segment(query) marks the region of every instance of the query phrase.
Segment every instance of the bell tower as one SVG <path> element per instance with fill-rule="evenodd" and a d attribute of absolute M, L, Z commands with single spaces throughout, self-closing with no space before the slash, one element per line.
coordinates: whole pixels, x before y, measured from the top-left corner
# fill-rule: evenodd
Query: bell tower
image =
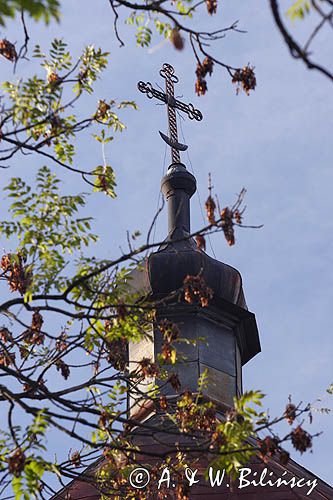
<path fill-rule="evenodd" d="M 198 377 L 205 372 L 207 376 L 205 394 L 217 404 L 231 406 L 234 398 L 242 393 L 242 366 L 260 352 L 260 342 L 254 314 L 247 310 L 243 292 L 241 276 L 237 270 L 208 256 L 204 251 L 198 249 L 193 239 L 189 238 L 190 230 L 190 198 L 194 193 L 196 188 L 195 179 L 187 170 L 183 164 L 172 164 L 162 182 L 162 191 L 168 203 L 169 234 L 163 245 L 148 257 L 145 269 L 134 279 L 136 288 L 142 287 L 152 300 L 161 299 L 182 288 L 187 277 L 202 277 L 206 285 L 212 292 L 212 297 L 207 306 L 176 301 L 162 307 L 157 314 L 157 321 L 167 319 L 179 327 L 180 336 L 188 341 L 177 345 L 177 358 L 182 359 L 169 369 L 177 372 L 183 391 L 187 388 L 194 392 L 197 390 Z M 155 327 L 150 341 L 145 340 L 138 343 L 129 343 L 129 359 L 131 363 L 136 363 L 145 356 L 155 362 L 162 348 L 163 341 L 161 331 Z M 169 397 L 175 396 L 169 384 L 161 390 Z M 140 409 L 133 406 L 130 412 L 134 418 Z"/>

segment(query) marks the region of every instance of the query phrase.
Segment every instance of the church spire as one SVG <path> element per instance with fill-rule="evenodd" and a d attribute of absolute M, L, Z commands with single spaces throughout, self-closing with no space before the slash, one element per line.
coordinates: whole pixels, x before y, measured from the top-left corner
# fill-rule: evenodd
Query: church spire
<path fill-rule="evenodd" d="M 198 378 L 204 374 L 207 378 L 203 395 L 221 405 L 232 405 L 234 397 L 242 394 L 242 366 L 261 351 L 255 316 L 247 310 L 240 273 L 235 269 L 222 262 L 217 261 L 198 248 L 190 236 L 190 199 L 196 190 L 196 179 L 180 161 L 180 152 L 188 147 L 179 143 L 177 133 L 176 110 L 184 111 L 191 119 L 201 120 L 203 115 L 190 104 L 185 104 L 175 99 L 173 85 L 178 80 L 171 65 L 164 64 L 160 73 L 166 80 L 166 94 L 153 88 L 150 82 L 139 82 L 138 88 L 150 98 L 155 97 L 167 105 L 170 136 L 160 135 L 171 148 L 172 162 L 162 180 L 162 191 L 168 203 L 169 236 L 157 251 L 151 253 L 142 268 L 133 276 L 132 285 L 152 301 L 158 299 L 159 304 L 156 310 L 156 322 L 151 323 L 151 337 L 138 342 L 129 342 L 129 354 L 130 366 L 135 366 L 143 356 L 155 362 L 159 358 L 163 344 L 163 335 L 158 326 L 159 321 L 166 319 L 179 327 L 182 339 L 187 339 L 187 343 L 180 343 L 177 349 L 177 361 L 174 365 L 165 367 L 166 371 L 176 372 L 182 389 L 197 392 Z M 199 278 L 212 293 L 212 299 L 204 307 L 195 301 L 179 300 L 179 295 L 174 293 L 184 289 L 184 283 Z M 142 400 L 130 395 L 129 401 L 130 415 L 137 419 L 146 418 L 146 407 Z M 174 388 L 164 382 L 156 381 L 161 387 L 161 393 L 174 398 L 178 398 Z M 171 299 L 164 303 L 163 297 Z"/>

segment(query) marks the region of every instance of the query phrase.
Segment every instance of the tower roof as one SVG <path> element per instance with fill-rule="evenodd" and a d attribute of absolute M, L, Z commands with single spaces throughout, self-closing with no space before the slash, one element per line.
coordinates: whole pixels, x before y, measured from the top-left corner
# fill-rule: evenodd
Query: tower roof
<path fill-rule="evenodd" d="M 196 190 L 196 182 L 194 176 L 188 172 L 183 164 L 172 164 L 169 168 L 167 173 L 162 180 L 162 190 L 168 202 L 169 233 L 166 239 L 157 252 L 153 252 L 147 259 L 144 273 L 139 273 L 135 279 L 135 287 L 157 296 L 169 294 L 182 287 L 183 282 L 187 275 L 196 276 L 201 274 L 206 283 L 213 291 L 214 297 L 223 299 L 242 308 L 247 309 L 242 286 L 242 279 L 240 273 L 234 268 L 209 256 L 202 250 L 198 248 L 194 240 L 190 235 L 190 213 L 189 200 Z"/>
<path fill-rule="evenodd" d="M 196 190 L 196 182 L 194 177 L 183 164 L 172 163 L 162 181 L 162 190 L 167 200 L 168 206 L 169 234 L 157 251 L 150 254 L 142 267 L 131 274 L 131 285 L 136 291 L 140 291 L 152 300 L 163 298 L 182 288 L 187 276 L 202 276 L 206 285 L 213 291 L 213 297 L 210 301 L 210 307 L 227 313 L 242 325 L 239 331 L 238 342 L 243 365 L 261 351 L 258 331 L 254 314 L 247 310 L 240 273 L 234 268 L 209 256 L 202 250 L 198 248 L 190 233 L 190 199 Z"/>

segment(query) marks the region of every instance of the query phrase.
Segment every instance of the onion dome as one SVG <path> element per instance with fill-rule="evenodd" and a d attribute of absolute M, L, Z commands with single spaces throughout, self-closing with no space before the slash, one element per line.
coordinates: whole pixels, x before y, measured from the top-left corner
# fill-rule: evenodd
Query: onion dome
<path fill-rule="evenodd" d="M 168 203 L 168 220 L 169 232 L 168 236 L 157 252 L 153 252 L 148 258 L 145 264 L 145 272 L 133 277 L 135 288 L 143 289 L 147 293 L 152 294 L 155 298 L 169 294 L 182 287 L 183 282 L 187 275 L 196 276 L 200 274 L 204 279 L 207 286 L 213 290 L 214 298 L 223 299 L 242 308 L 247 309 L 243 292 L 241 275 L 236 269 L 209 256 L 202 250 L 197 248 L 195 241 L 190 236 L 190 199 L 196 190 L 196 179 L 181 163 L 174 163 L 169 168 L 161 183 L 161 189 Z"/>
<path fill-rule="evenodd" d="M 131 284 L 135 291 L 139 291 L 151 300 L 161 299 L 182 288 L 186 277 L 199 275 L 204 279 L 205 285 L 212 290 L 213 296 L 209 303 L 209 307 L 198 313 L 209 315 L 208 309 L 219 317 L 224 316 L 229 318 L 237 335 L 237 340 L 242 366 L 261 351 L 258 331 L 254 314 L 248 311 L 244 296 L 241 275 L 236 269 L 207 255 L 203 250 L 197 248 L 195 241 L 190 236 L 190 199 L 196 190 L 196 179 L 182 163 L 172 163 L 169 168 L 161 183 L 161 188 L 168 204 L 168 221 L 169 231 L 168 236 L 162 245 L 145 260 L 143 268 L 139 271 L 134 272 L 131 277 Z"/>

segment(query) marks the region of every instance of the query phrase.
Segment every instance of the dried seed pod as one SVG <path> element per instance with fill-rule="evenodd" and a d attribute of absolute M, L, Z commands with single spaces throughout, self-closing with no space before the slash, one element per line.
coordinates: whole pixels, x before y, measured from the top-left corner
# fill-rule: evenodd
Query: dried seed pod
<path fill-rule="evenodd" d="M 33 314 L 31 327 L 33 330 L 40 331 L 44 321 L 42 315 L 38 312 L 40 311 L 35 311 Z"/>
<path fill-rule="evenodd" d="M 200 251 L 201 250 L 205 251 L 206 247 L 206 241 L 204 236 L 202 235 L 196 235 L 195 239 L 196 241 L 197 247 Z"/>
<path fill-rule="evenodd" d="M 0 341 L 4 343 L 6 343 L 12 341 L 12 335 L 9 330 L 5 327 L 1 327 L 0 330 Z"/>
<path fill-rule="evenodd" d="M 199 302 L 202 307 L 206 307 L 213 296 L 213 290 L 207 286 L 203 277 L 199 275 L 195 276 L 187 275 L 183 282 L 184 286 L 184 297 L 185 301 L 191 303 L 195 303 Z"/>
<path fill-rule="evenodd" d="M 162 346 L 161 355 L 164 361 L 166 362 L 170 362 L 172 358 L 172 354 L 174 350 L 168 342 L 164 342 Z"/>
<path fill-rule="evenodd" d="M 209 76 L 211 76 L 213 71 L 214 62 L 213 61 L 210 57 L 206 56 L 202 64 L 205 74 L 205 75 L 209 74 Z"/>
<path fill-rule="evenodd" d="M 26 330 L 23 334 L 23 338 L 26 343 L 33 345 L 40 345 L 44 343 L 45 335 L 41 330 L 43 322 L 43 318 L 41 314 L 36 310 L 33 314 L 32 320 L 30 328 Z"/>
<path fill-rule="evenodd" d="M 27 359 L 30 353 L 28 348 L 27 347 L 22 345 L 22 346 L 19 347 L 20 355 L 23 360 Z"/>
<path fill-rule="evenodd" d="M 120 470 L 123 467 L 128 463 L 128 460 L 125 454 L 112 448 L 108 446 L 106 446 L 103 451 L 103 455 L 105 459 L 106 459 L 113 470 L 112 476 L 113 478 L 116 471 L 116 470 Z"/>
<path fill-rule="evenodd" d="M 280 452 L 279 461 L 282 465 L 287 465 L 288 463 L 290 458 L 290 454 L 286 451 L 285 450 L 281 450 Z"/>
<path fill-rule="evenodd" d="M 116 370 L 123 371 L 126 369 L 127 363 L 127 342 L 125 338 L 110 340 L 106 340 L 105 344 L 108 355 L 107 358 L 108 361 Z"/>
<path fill-rule="evenodd" d="M 101 410 L 100 415 L 98 422 L 98 426 L 102 429 L 105 429 L 107 426 L 110 419 L 110 416 L 108 412 L 104 410 Z"/>
<path fill-rule="evenodd" d="M 166 411 L 168 407 L 167 400 L 166 396 L 165 395 L 161 395 L 159 399 L 159 408 L 160 406 L 161 410 Z"/>
<path fill-rule="evenodd" d="M 17 53 L 14 44 L 5 39 L 1 39 L 0 42 L 0 55 L 13 62 L 17 60 Z"/>
<path fill-rule="evenodd" d="M 87 79 L 88 75 L 88 70 L 86 69 L 84 69 L 80 71 L 78 75 L 78 79 L 79 83 L 83 84 Z"/>
<path fill-rule="evenodd" d="M 238 211 L 240 210 L 235 210 L 234 215 L 235 222 L 240 225 L 241 223 L 242 225 L 242 216 L 241 212 Z"/>
<path fill-rule="evenodd" d="M 81 464 L 81 459 L 80 452 L 78 451 L 74 451 L 76 452 L 73 452 L 70 458 L 71 463 L 76 467 L 79 467 Z"/>
<path fill-rule="evenodd" d="M 57 360 L 55 364 L 57 370 L 61 372 L 61 374 L 64 378 L 66 381 L 69 377 L 70 375 L 70 369 L 68 365 L 62 360 L 60 359 L 61 360 Z"/>
<path fill-rule="evenodd" d="M 296 417 L 296 407 L 294 404 L 290 403 L 286 405 L 286 407 L 284 415 L 287 421 L 290 425 L 292 425 Z"/>
<path fill-rule="evenodd" d="M 179 392 L 181 385 L 180 380 L 178 374 L 173 372 L 170 376 L 168 380 L 168 381 L 172 387 L 176 392 Z"/>
<path fill-rule="evenodd" d="M 4 255 L 1 260 L 1 267 L 3 271 L 9 285 L 11 292 L 18 291 L 23 295 L 31 283 L 31 271 L 25 268 L 24 264 L 25 260 L 21 254 L 13 255 L 9 253 Z"/>
<path fill-rule="evenodd" d="M 197 65 L 195 73 L 198 79 L 204 78 L 206 75 L 205 70 L 203 65 L 198 62 Z"/>
<path fill-rule="evenodd" d="M 24 392 L 29 392 L 30 390 L 33 394 L 35 391 L 36 390 L 27 383 L 24 383 L 22 387 L 22 388 Z"/>
<path fill-rule="evenodd" d="M 205 79 L 201 78 L 197 78 L 195 85 L 195 91 L 198 96 L 202 95 L 206 95 L 205 94 L 207 90 L 207 83 Z"/>
<path fill-rule="evenodd" d="M 9 367 L 15 364 L 15 353 L 11 353 L 6 351 L 0 351 L 0 366 Z"/>
<path fill-rule="evenodd" d="M 182 50 L 184 47 L 184 40 L 179 31 L 177 28 L 174 28 L 171 32 L 170 36 L 170 40 L 173 46 L 178 50 Z"/>
<path fill-rule="evenodd" d="M 190 487 L 188 482 L 180 482 L 182 483 L 178 483 L 175 490 L 175 499 L 178 500 L 189 500 L 190 498 Z"/>
<path fill-rule="evenodd" d="M 268 436 L 263 440 L 258 440 L 259 451 L 259 455 L 262 460 L 266 463 L 268 462 L 269 457 L 271 457 L 277 451 L 278 447 L 278 441 L 275 439 L 269 436 Z"/>
<path fill-rule="evenodd" d="M 56 349 L 58 352 L 62 352 L 66 350 L 68 346 L 67 339 L 67 334 L 64 332 L 62 332 L 59 337 L 56 341 Z"/>
<path fill-rule="evenodd" d="M 10 253 L 2 256 L 1 262 L 1 266 L 2 270 L 6 273 L 7 272 L 11 269 L 12 263 L 12 257 Z"/>
<path fill-rule="evenodd" d="M 187 389 L 177 403 L 177 409 L 175 416 L 183 432 L 187 432 L 194 428 L 197 431 L 202 431 L 211 433 L 216 431 L 216 425 L 217 421 L 216 414 L 216 407 L 211 403 L 200 404 L 197 400 L 194 401 L 192 393 Z"/>
<path fill-rule="evenodd" d="M 159 369 L 156 363 L 152 362 L 150 358 L 148 358 L 144 357 L 139 363 L 140 369 L 144 377 L 155 377 L 159 375 Z"/>
<path fill-rule="evenodd" d="M 8 471 L 16 477 L 19 477 L 24 469 L 26 458 L 21 448 L 18 448 L 8 459 Z"/>
<path fill-rule="evenodd" d="M 294 447 L 294 448 L 302 453 L 306 451 L 308 449 L 312 447 L 312 439 L 311 435 L 301 428 L 301 426 L 297 426 L 293 431 L 291 436 L 291 440 Z"/>
<path fill-rule="evenodd" d="M 231 246 L 235 244 L 234 228 L 233 227 L 234 224 L 233 221 L 233 212 L 228 207 L 224 207 L 220 214 L 221 220 L 221 224 L 224 235 L 230 247 Z"/>
<path fill-rule="evenodd" d="M 251 90 L 255 90 L 256 84 L 256 79 L 254 71 L 254 67 L 248 65 L 240 69 L 236 70 L 234 74 L 233 73 L 232 83 L 236 83 L 238 86 L 236 92 L 239 93 L 240 88 L 244 88 L 243 89 L 248 96 Z"/>
<path fill-rule="evenodd" d="M 180 332 L 178 326 L 170 321 L 166 319 L 163 320 L 159 322 L 159 329 L 163 335 L 164 340 L 169 343 L 173 342 L 179 338 Z"/>
<path fill-rule="evenodd" d="M 210 449 L 220 449 L 222 445 L 223 446 L 226 446 L 227 442 L 227 439 L 224 433 L 216 431 L 212 433 L 211 440 Z"/>
<path fill-rule="evenodd" d="M 99 100 L 97 110 L 95 114 L 95 118 L 101 120 L 105 119 L 107 116 L 107 114 L 110 109 L 110 105 L 103 100 Z"/>
<path fill-rule="evenodd" d="M 216 13 L 217 9 L 217 0 L 206 0 L 206 4 L 208 13 L 211 15 Z"/>
<path fill-rule="evenodd" d="M 49 84 L 53 86 L 55 86 L 59 84 L 61 80 L 61 79 L 58 74 L 53 71 L 51 71 L 48 75 L 47 79 Z"/>
<path fill-rule="evenodd" d="M 216 205 L 211 195 L 210 194 L 206 201 L 205 206 L 207 214 L 207 218 L 210 224 L 215 224 L 215 215 Z"/>

